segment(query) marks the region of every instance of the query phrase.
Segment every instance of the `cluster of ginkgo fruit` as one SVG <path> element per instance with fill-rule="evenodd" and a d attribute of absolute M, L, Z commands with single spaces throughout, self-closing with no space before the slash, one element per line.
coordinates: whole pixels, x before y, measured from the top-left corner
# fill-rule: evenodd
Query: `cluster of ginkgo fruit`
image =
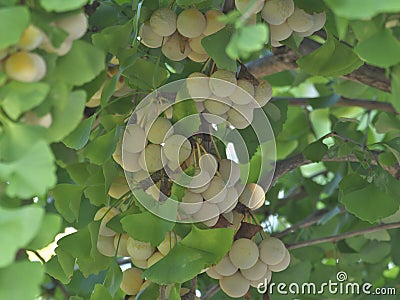
<path fill-rule="evenodd" d="M 289 252 L 281 240 L 273 237 L 269 237 L 262 240 L 258 246 L 252 239 L 240 238 L 234 241 L 230 250 L 217 264 L 209 268 L 206 272 L 209 277 L 219 280 L 220 288 L 231 297 L 236 298 L 243 297 L 248 291 L 251 286 L 256 288 L 260 286 L 270 283 L 272 276 L 272 272 L 279 272 L 284 270 L 289 266 L 290 260 L 290 256 Z"/>
<path fill-rule="evenodd" d="M 188 57 L 191 61 L 202 62 L 206 61 L 209 57 L 201 43 L 202 39 L 224 28 L 225 24 L 221 23 L 218 18 L 224 14 L 218 10 L 207 10 L 204 14 L 195 8 L 184 9 L 178 16 L 175 11 L 168 8 L 161 8 L 153 12 L 149 20 L 142 25 L 139 32 L 140 39 L 143 44 L 150 48 L 157 48 L 161 47 L 162 53 L 171 60 L 176 61 L 180 61 Z"/>
<path fill-rule="evenodd" d="M 253 119 L 253 115 L 254 109 L 265 106 L 272 97 L 272 87 L 265 79 L 255 84 L 248 80 L 244 79 L 237 79 L 235 73 L 227 70 L 216 70 L 209 78 L 207 75 L 197 72 L 190 74 L 187 80 L 187 88 L 189 94 L 195 102 L 197 108 L 207 122 L 218 124 L 226 120 L 234 127 L 238 129 L 243 129 L 249 126 Z"/>
<path fill-rule="evenodd" d="M 18 43 L 5 49 L 0 49 L 0 64 L 8 78 L 14 80 L 22 82 L 36 82 L 41 80 L 45 77 L 47 70 L 46 62 L 41 55 L 33 51 L 38 48 L 42 48 L 49 53 L 55 53 L 60 56 L 67 54 L 71 49 L 73 41 L 80 38 L 86 33 L 88 23 L 87 18 L 83 12 L 56 20 L 52 25 L 66 32 L 67 36 L 63 42 L 59 47 L 54 47 L 47 35 L 39 28 L 31 23 L 23 32 Z"/>
<path fill-rule="evenodd" d="M 321 29 L 325 25 L 326 17 L 325 12 L 310 14 L 295 6 L 294 0 L 235 0 L 235 6 L 237 10 L 250 19 L 256 19 L 256 15 L 260 13 L 263 20 L 269 24 L 271 42 L 271 46 L 276 47 L 283 46 L 280 42 L 288 38 L 293 34 L 294 34 L 300 37 L 306 37 Z"/>

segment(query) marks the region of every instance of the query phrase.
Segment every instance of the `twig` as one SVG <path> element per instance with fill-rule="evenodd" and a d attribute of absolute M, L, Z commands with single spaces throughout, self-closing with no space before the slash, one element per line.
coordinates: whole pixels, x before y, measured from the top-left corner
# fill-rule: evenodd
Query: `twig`
<path fill-rule="evenodd" d="M 220 289 L 220 288 L 219 284 L 215 284 L 215 285 L 210 286 L 205 293 L 203 297 L 201 297 L 201 300 L 208 300 L 214 296 Z"/>
<path fill-rule="evenodd" d="M 355 231 L 332 236 L 305 241 L 289 245 L 286 246 L 290 250 L 306 247 L 323 243 L 331 242 L 332 243 L 345 239 L 353 237 L 367 233 L 376 232 L 376 231 L 393 229 L 400 228 L 400 222 L 395 223 L 383 224 L 376 226 Z"/>

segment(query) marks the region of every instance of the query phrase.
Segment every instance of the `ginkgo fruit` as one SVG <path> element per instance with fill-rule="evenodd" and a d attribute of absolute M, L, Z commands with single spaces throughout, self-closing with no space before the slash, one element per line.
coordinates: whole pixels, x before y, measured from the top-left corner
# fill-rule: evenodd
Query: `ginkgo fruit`
<path fill-rule="evenodd" d="M 235 0 L 235 6 L 237 10 L 243 14 L 246 14 L 251 15 L 259 13 L 263 8 L 264 4 L 264 0 L 255 0 L 257 1 L 251 0 Z"/>
<path fill-rule="evenodd" d="M 157 246 L 158 251 L 165 256 L 166 255 L 168 254 L 171 249 L 175 246 L 177 242 L 181 239 L 176 233 L 172 232 L 167 232 L 165 237 L 163 241 Z"/>
<path fill-rule="evenodd" d="M 219 218 L 219 214 L 220 214 L 218 206 L 215 204 L 207 202 L 204 202 L 202 206 L 199 211 L 194 214 L 193 215 L 193 220 L 196 222 L 202 222 L 206 225 L 210 227 L 214 226 L 217 222 Z"/>
<path fill-rule="evenodd" d="M 128 125 L 127 125 L 123 139 L 122 149 L 127 152 L 136 153 L 140 152 L 144 150 L 147 144 L 147 137 L 145 132 L 143 128 L 136 124 L 130 124 Z"/>
<path fill-rule="evenodd" d="M 259 185 L 255 183 L 248 183 L 245 187 L 242 193 L 239 197 L 239 201 L 247 207 L 253 210 L 257 209 L 264 204 L 265 200 L 265 192 L 263 188 Z"/>
<path fill-rule="evenodd" d="M 141 25 L 139 32 L 140 39 L 141 43 L 150 48 L 158 48 L 162 46 L 163 38 L 163 37 L 154 32 L 152 28 L 151 27 L 149 22 L 146 22 Z"/>
<path fill-rule="evenodd" d="M 45 60 L 39 55 L 35 53 L 31 53 L 23 51 L 19 51 L 12 54 L 5 60 L 4 66 L 4 70 L 8 77 L 15 80 L 23 82 L 36 82 L 41 80 L 45 76 L 47 68 Z"/>
<path fill-rule="evenodd" d="M 311 29 L 307 31 L 303 32 L 299 32 L 295 31 L 294 33 L 299 36 L 302 37 L 306 37 L 311 35 L 315 32 L 321 29 L 322 29 L 325 24 L 326 20 L 326 14 L 327 13 L 323 12 L 321 13 L 320 13 L 312 15 L 313 19 L 313 23 L 314 23 Z"/>
<path fill-rule="evenodd" d="M 232 264 L 232 263 L 228 255 L 225 255 L 214 267 L 215 271 L 219 274 L 223 276 L 230 276 L 237 272 L 238 268 Z"/>
<path fill-rule="evenodd" d="M 231 261 L 233 265 L 241 269 L 246 269 L 250 268 L 256 264 L 258 260 L 259 256 L 259 250 L 256 244 L 252 240 L 244 238 L 240 238 L 233 242 L 231 249 L 229 252 L 229 256 Z"/>
<path fill-rule="evenodd" d="M 189 190 L 194 193 L 201 193 L 208 189 L 210 182 L 212 177 L 211 176 L 207 171 L 199 169 L 195 169 L 195 172 L 188 186 Z"/>
<path fill-rule="evenodd" d="M 272 97 L 272 88 L 268 81 L 264 80 L 263 80 L 259 82 L 258 86 L 255 87 L 255 93 L 254 97 L 256 101 L 261 107 L 265 106 Z"/>
<path fill-rule="evenodd" d="M 18 48 L 29 51 L 35 49 L 42 43 L 44 39 L 44 35 L 42 31 L 39 28 L 32 24 L 30 24 L 24 31 L 17 45 Z"/>
<path fill-rule="evenodd" d="M 204 74 L 199 72 L 195 72 L 191 74 L 190 74 L 187 80 L 186 81 L 186 85 L 189 95 L 195 99 L 192 100 L 196 101 L 201 100 L 210 96 L 211 95 L 211 91 L 209 87 L 209 77 Z"/>
<path fill-rule="evenodd" d="M 270 265 L 275 265 L 281 262 L 284 258 L 286 254 L 286 248 L 282 241 L 280 239 L 272 237 L 263 240 L 259 245 L 260 254 L 260 258 L 265 264 Z"/>
<path fill-rule="evenodd" d="M 249 103 L 253 100 L 254 92 L 254 88 L 253 84 L 249 81 L 248 80 L 240 79 L 241 80 L 237 80 L 237 84 L 238 88 L 235 90 L 233 94 L 229 96 L 233 103 L 240 105 L 245 105 Z"/>
<path fill-rule="evenodd" d="M 280 272 L 284 270 L 289 266 L 291 258 L 290 255 L 289 251 L 286 248 L 286 252 L 284 258 L 278 263 L 274 265 L 270 265 L 268 266 L 269 268 L 272 272 Z"/>
<path fill-rule="evenodd" d="M 131 258 L 139 261 L 146 260 L 153 254 L 154 250 L 150 243 L 149 243 L 138 241 L 130 237 L 129 237 L 127 241 L 127 251 L 129 255 Z"/>
<path fill-rule="evenodd" d="M 101 220 L 99 231 L 99 234 L 103 236 L 113 236 L 117 233 L 116 232 L 110 228 L 106 226 L 109 221 L 114 217 L 120 213 L 120 212 L 117 208 L 113 207 L 106 206 L 101 208 L 95 213 L 94 220 L 95 221 Z"/>
<path fill-rule="evenodd" d="M 188 58 L 193 61 L 196 62 L 200 62 L 198 63 L 204 62 L 209 58 L 208 54 L 201 54 L 194 51 L 192 51 L 188 54 Z"/>
<path fill-rule="evenodd" d="M 271 40 L 280 41 L 282 41 L 288 38 L 289 38 L 293 31 L 285 21 L 284 23 L 283 23 L 279 25 L 270 25 L 270 34 Z"/>
<path fill-rule="evenodd" d="M 185 190 L 185 193 L 182 199 L 182 205 L 183 203 L 182 209 L 185 213 L 189 214 L 193 214 L 197 212 L 201 209 L 203 202 L 203 198 L 201 194 L 191 192 L 190 190 Z"/>
<path fill-rule="evenodd" d="M 227 97 L 233 94 L 237 87 L 237 81 L 234 73 L 229 71 L 223 70 L 218 70 L 212 74 L 211 77 L 210 82 L 209 80 L 210 89 L 214 94 L 220 97 Z"/>
<path fill-rule="evenodd" d="M 153 265 L 157 263 L 159 261 L 164 258 L 164 255 L 157 251 L 153 253 L 151 257 L 149 257 L 147 261 L 148 267 L 149 268 Z"/>
<path fill-rule="evenodd" d="M 212 176 L 214 176 L 218 168 L 218 164 L 217 160 L 214 155 L 207 153 L 200 156 L 199 161 L 199 166 L 201 170 L 205 170 L 206 171 Z"/>
<path fill-rule="evenodd" d="M 250 285 L 248 280 L 244 278 L 242 274 L 240 272 L 236 272 L 236 273 L 230 276 L 224 277 L 220 279 L 219 283 L 222 290 L 229 296 L 235 298 L 243 297 L 246 294 L 249 289 Z"/>
<path fill-rule="evenodd" d="M 81 38 L 86 33 L 88 25 L 88 21 L 86 15 L 83 13 L 78 13 L 80 14 L 76 14 L 57 20 L 54 24 L 59 27 L 68 33 L 69 35 L 66 39 L 75 40 Z"/>
<path fill-rule="evenodd" d="M 229 100 L 228 99 L 230 98 L 226 98 L 224 101 L 220 100 L 213 100 L 209 99 L 205 101 L 204 100 L 204 105 L 207 110 L 210 114 L 218 115 L 222 115 L 227 112 L 230 108 L 229 104 L 227 104 Z"/>
<path fill-rule="evenodd" d="M 73 45 L 73 40 L 67 39 L 66 39 L 62 42 L 60 46 L 57 47 L 53 46 L 53 45 L 49 39 L 45 37 L 44 41 L 43 42 L 40 47 L 44 49 L 46 52 L 50 53 L 54 53 L 58 55 L 59 56 L 63 56 L 67 54 L 71 49 Z"/>
<path fill-rule="evenodd" d="M 139 160 L 140 154 L 138 153 L 132 153 L 125 151 L 123 151 L 123 160 L 121 165 L 123 168 L 125 170 L 129 172 L 136 172 L 140 170 L 141 170 L 141 165 L 140 167 Z"/>
<path fill-rule="evenodd" d="M 217 176 L 214 176 L 210 183 L 210 184 L 207 190 L 202 193 L 203 199 L 211 203 L 217 203 L 222 202 L 225 198 L 227 194 L 227 191 L 225 183 L 223 179 Z"/>
<path fill-rule="evenodd" d="M 137 295 L 140 290 L 140 288 L 143 283 L 142 275 L 143 271 L 137 268 L 132 268 L 126 269 L 122 274 L 122 280 L 120 284 L 120 287 L 123 292 L 128 295 Z"/>
<path fill-rule="evenodd" d="M 200 35 L 200 36 L 190 39 L 189 40 L 189 44 L 192 50 L 198 53 L 199 54 L 207 54 L 207 53 L 201 43 L 202 39 L 206 36 L 204 35 Z"/>
<path fill-rule="evenodd" d="M 232 107 L 227 113 L 228 119 L 227 119 L 229 123 L 233 126 L 238 129 L 243 129 L 249 126 L 249 125 L 252 121 L 253 117 L 252 113 L 253 109 L 250 107 L 246 107 L 245 110 L 248 111 L 248 116 L 249 114 L 250 118 L 249 120 L 244 113 L 243 109 L 241 110 L 236 109 L 238 108 Z"/>
<path fill-rule="evenodd" d="M 180 163 L 184 161 L 190 156 L 192 149 L 191 145 L 189 141 L 185 136 L 179 135 L 175 134 L 177 135 L 172 135 L 165 140 L 165 143 L 163 148 L 163 152 L 168 160 L 174 161 Z"/>
<path fill-rule="evenodd" d="M 304 32 L 308 31 L 312 28 L 314 24 L 314 20 L 313 16 L 307 13 L 302 9 L 296 8 L 293 14 L 287 19 L 287 23 L 290 28 L 294 31 L 299 32 Z"/>
<path fill-rule="evenodd" d="M 154 144 L 150 144 L 146 146 L 146 147 L 140 155 L 139 159 L 139 163 L 142 169 L 149 172 L 155 172 L 162 169 L 164 166 L 165 160 L 163 157 L 162 147 L 160 145 Z"/>
<path fill-rule="evenodd" d="M 171 36 L 167 38 L 162 47 L 162 53 L 169 59 L 175 61 L 180 61 L 186 58 L 192 50 L 191 49 L 188 42 L 179 35 L 179 33 L 176 33 Z"/>
<path fill-rule="evenodd" d="M 219 161 L 219 168 L 218 170 L 220 174 L 227 184 L 227 186 L 233 186 L 239 181 L 240 177 L 240 168 L 238 164 L 232 160 L 228 159 L 223 159 Z"/>
<path fill-rule="evenodd" d="M 226 121 L 227 119 L 227 115 L 226 113 L 218 115 L 214 114 L 209 114 L 211 113 L 204 111 L 201 115 L 205 121 L 206 121 L 211 124 L 220 124 Z"/>
<path fill-rule="evenodd" d="M 119 176 L 115 178 L 111 184 L 108 193 L 108 195 L 112 197 L 112 198 L 119 199 L 124 195 L 130 191 L 128 184 L 125 177 L 123 176 Z"/>
<path fill-rule="evenodd" d="M 227 189 L 227 194 L 225 198 L 222 202 L 217 203 L 221 213 L 225 213 L 230 212 L 235 208 L 238 202 L 238 197 L 239 197 L 238 193 L 234 187 L 230 187 L 228 188 Z"/>
<path fill-rule="evenodd" d="M 128 257 L 129 255 L 129 253 L 127 251 L 127 241 L 129 237 L 128 234 L 120 234 L 115 236 L 113 241 L 115 249 L 117 249 L 117 255 L 119 256 Z"/>
<path fill-rule="evenodd" d="M 207 275 L 211 278 L 219 280 L 219 279 L 223 278 L 223 276 L 217 272 L 216 273 L 215 266 L 212 267 L 208 268 L 206 272 Z"/>
<path fill-rule="evenodd" d="M 99 252 L 105 256 L 112 257 L 115 255 L 116 249 L 114 246 L 114 237 L 112 236 L 108 236 L 98 235 L 97 244 L 97 249 Z"/>
<path fill-rule="evenodd" d="M 157 10 L 151 15 L 149 23 L 153 32 L 159 35 L 160 36 L 169 36 L 173 34 L 176 30 L 177 22 L 177 17 L 175 12 L 168 8 L 161 8 Z"/>
<path fill-rule="evenodd" d="M 162 117 L 159 117 L 152 123 L 150 129 L 148 130 L 147 137 L 150 142 L 154 144 L 161 144 L 164 140 L 166 138 L 172 135 L 173 131 L 171 122 L 167 119 Z"/>
<path fill-rule="evenodd" d="M 206 19 L 204 15 L 200 11 L 195 8 L 189 8 L 180 13 L 177 19 L 177 29 L 179 33 L 188 38 L 194 38 L 199 36 L 203 33 L 206 28 Z"/>
<path fill-rule="evenodd" d="M 225 25 L 223 22 L 219 21 L 219 18 L 224 15 L 223 13 L 217 10 L 209 10 L 204 13 L 206 20 L 206 27 L 203 33 L 206 36 L 208 36 L 215 33 L 219 31 L 225 27 Z"/>
<path fill-rule="evenodd" d="M 250 281 L 250 286 L 257 288 L 261 286 L 265 286 L 265 284 L 269 284 L 271 282 L 272 274 L 272 273 L 268 268 L 265 270 L 265 274 L 260 278 L 261 279 L 255 280 Z"/>
<path fill-rule="evenodd" d="M 143 260 L 138 260 L 131 257 L 132 264 L 136 267 L 143 269 L 147 269 L 148 268 L 148 264 L 147 259 Z"/>
<path fill-rule="evenodd" d="M 274 25 L 278 25 L 284 23 L 288 17 L 292 15 L 294 11 L 295 7 L 293 0 L 267 0 L 261 12 L 262 18 L 268 23 Z"/>
<path fill-rule="evenodd" d="M 259 259 L 256 264 L 252 267 L 248 269 L 242 269 L 240 270 L 242 274 L 247 280 L 252 281 L 260 280 L 265 274 L 267 269 L 268 269 L 268 266 Z"/>

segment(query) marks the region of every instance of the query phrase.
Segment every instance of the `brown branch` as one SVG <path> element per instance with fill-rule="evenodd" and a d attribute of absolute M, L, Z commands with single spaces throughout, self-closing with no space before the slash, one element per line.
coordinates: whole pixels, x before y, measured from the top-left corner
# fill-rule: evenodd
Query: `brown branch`
<path fill-rule="evenodd" d="M 208 300 L 214 296 L 220 289 L 220 288 L 219 284 L 214 284 L 216 285 L 211 285 L 206 291 L 203 297 L 201 297 L 201 300 Z"/>
<path fill-rule="evenodd" d="M 249 63 L 247 65 L 248 70 L 257 78 L 261 78 L 265 76 L 286 70 L 296 69 L 298 67 L 296 61 L 300 56 L 287 47 L 274 48 L 273 55 L 269 55 Z M 362 83 L 386 92 L 390 92 L 391 90 L 390 81 L 386 74 L 384 69 L 365 64 L 350 74 L 344 75 L 345 78 Z M 304 39 L 299 48 L 300 55 L 303 56 L 308 54 L 317 49 L 321 45 L 309 39 Z"/>
<path fill-rule="evenodd" d="M 393 105 L 387 102 L 383 102 L 370 100 L 360 99 L 351 99 L 342 97 L 333 105 L 336 106 L 347 107 L 351 106 L 364 108 L 368 110 L 378 110 L 394 114 L 398 114 Z M 312 99 L 314 98 L 303 98 L 281 97 L 275 97 L 270 100 L 274 102 L 283 101 L 288 101 L 290 105 L 296 106 L 300 106 L 311 105 L 319 100 L 318 98 Z"/>
<path fill-rule="evenodd" d="M 326 237 L 322 238 L 300 242 L 295 244 L 287 245 L 287 248 L 290 250 L 301 248 L 328 242 L 334 243 L 341 240 L 353 237 L 367 233 L 376 232 L 376 231 L 394 229 L 400 228 L 400 221 L 395 223 L 383 224 L 372 227 L 366 228 L 359 230 L 345 233 L 333 236 Z"/>

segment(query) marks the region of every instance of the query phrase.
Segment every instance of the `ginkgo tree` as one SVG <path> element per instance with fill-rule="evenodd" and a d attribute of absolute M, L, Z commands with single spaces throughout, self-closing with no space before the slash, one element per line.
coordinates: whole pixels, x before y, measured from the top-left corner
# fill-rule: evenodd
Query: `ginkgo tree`
<path fill-rule="evenodd" d="M 194 299 L 366 299 L 373 298 L 397 299 L 400 292 L 400 57 L 400 2 L 363 0 L 178 0 L 174 1 L 134 0 L 93 1 L 83 0 L 0 0 L 0 299 L 81 299 L 102 300 L 114 299 L 159 300 Z M 329 283 L 370 284 L 371 297 L 364 289 L 361 293 L 317 288 Z M 318 290 L 287 289 L 304 283 L 314 284 Z M 283 291 L 268 289 L 274 285 L 287 285 Z"/>

